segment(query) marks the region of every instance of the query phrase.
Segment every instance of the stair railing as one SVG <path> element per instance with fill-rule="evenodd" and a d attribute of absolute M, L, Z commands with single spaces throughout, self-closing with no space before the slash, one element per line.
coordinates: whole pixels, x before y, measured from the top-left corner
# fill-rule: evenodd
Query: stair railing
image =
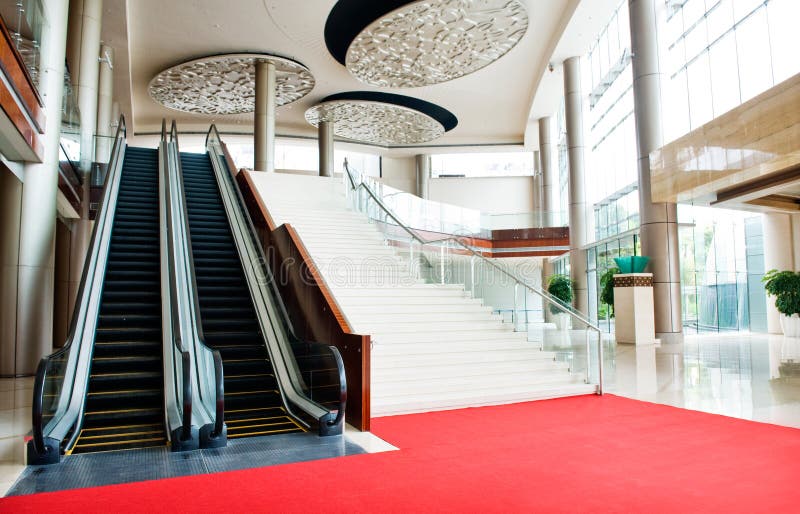
<path fill-rule="evenodd" d="M 166 196 L 169 254 L 170 284 L 173 325 L 170 329 L 175 339 L 179 341 L 188 359 L 183 367 L 184 378 L 183 391 L 184 401 L 187 396 L 197 399 L 189 424 L 199 445 L 206 448 L 224 446 L 227 441 L 227 431 L 224 421 L 224 377 L 221 357 L 219 352 L 207 346 L 202 328 L 185 194 L 178 139 L 177 125 L 173 120 L 167 142 L 166 122 L 162 122 L 162 140 L 166 150 Z M 184 420 L 184 436 L 187 424 Z"/>
<path fill-rule="evenodd" d="M 34 383 L 32 407 L 32 439 L 27 445 L 28 464 L 46 464 L 59 462 L 62 449 L 69 449 L 77 438 L 83 414 L 86 393 L 88 386 L 91 360 L 116 207 L 126 144 L 126 125 L 124 116 L 120 116 L 102 195 L 86 257 L 67 339 L 63 347 L 40 361 Z"/>
<path fill-rule="evenodd" d="M 206 140 L 206 146 L 238 252 L 242 260 L 246 278 L 269 355 L 275 369 L 277 382 L 287 408 L 294 405 L 307 416 L 297 418 L 305 424 L 304 417 L 311 417 L 318 425 L 320 435 L 337 435 L 342 433 L 347 396 L 346 379 L 341 355 L 335 347 L 299 340 L 295 334 L 257 234 L 238 187 L 233 180 L 233 170 L 229 170 L 221 140 L 216 127 L 212 124 Z M 306 392 L 308 387 L 303 380 L 294 350 L 295 345 L 306 345 L 327 352 L 326 357 L 339 373 L 339 396 L 336 409 L 330 410 L 309 397 Z"/>
<path fill-rule="evenodd" d="M 572 319 L 586 327 L 586 351 L 587 365 L 585 382 L 591 383 L 591 347 L 589 334 L 594 331 L 597 335 L 597 375 L 596 393 L 602 395 L 604 383 L 603 370 L 603 345 L 601 329 L 573 307 L 530 283 L 521 277 L 487 258 L 458 236 L 454 236 L 433 240 L 427 240 L 406 224 L 389 208 L 357 171 L 351 170 L 345 159 L 344 166 L 345 196 L 350 200 L 354 209 L 366 215 L 371 219 L 378 222 L 399 227 L 410 239 L 409 247 L 412 275 L 417 276 L 414 267 L 414 242 L 420 245 L 419 257 L 424 256 L 424 247 L 438 248 L 441 284 L 445 283 L 445 264 L 446 256 L 452 246 L 455 253 L 470 256 L 470 272 L 473 276 L 471 283 L 474 287 L 474 262 L 480 262 L 514 282 L 515 309 L 512 313 L 512 320 L 516 328 L 516 310 L 517 292 L 520 286 L 537 296 L 554 311 L 566 314 Z"/>

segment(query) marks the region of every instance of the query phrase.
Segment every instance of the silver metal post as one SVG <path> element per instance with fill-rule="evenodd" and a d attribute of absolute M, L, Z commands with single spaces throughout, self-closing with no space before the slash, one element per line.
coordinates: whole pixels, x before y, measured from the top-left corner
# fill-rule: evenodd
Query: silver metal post
<path fill-rule="evenodd" d="M 590 346 L 589 331 L 590 333 L 589 327 L 586 327 L 586 338 L 585 336 L 586 344 L 586 356 L 587 360 L 586 369 L 586 382 L 587 384 L 591 383 L 590 369 L 590 365 L 591 351 Z"/>

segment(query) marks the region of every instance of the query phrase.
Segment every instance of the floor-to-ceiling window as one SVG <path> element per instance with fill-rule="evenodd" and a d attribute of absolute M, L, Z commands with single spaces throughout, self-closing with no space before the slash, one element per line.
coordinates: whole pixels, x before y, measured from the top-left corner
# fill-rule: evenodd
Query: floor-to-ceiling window
<path fill-rule="evenodd" d="M 792 37 L 793 20 L 800 19 L 800 0 L 664 0 L 659 32 L 662 54 L 664 143 L 676 139 L 799 72 L 796 38 Z M 610 310 L 598 300 L 603 273 L 614 266 L 613 257 L 641 254 L 638 240 L 639 201 L 628 4 L 623 0 L 609 22 L 589 48 L 583 65 L 588 89 L 584 115 L 588 139 L 587 151 L 586 191 L 594 225 L 587 251 L 591 315 L 609 330 L 614 330 Z M 680 255 L 684 319 L 687 331 L 765 330 L 765 296 L 760 279 L 763 274 L 763 250 L 760 215 L 681 205 L 680 209 Z M 559 164 L 562 178 L 566 175 L 566 156 L 560 151 Z M 568 259 L 562 258 L 555 263 L 558 271 L 568 270 Z M 564 145 L 562 114 L 559 114 L 559 145 Z M 561 187 L 562 205 L 567 203 L 567 190 Z"/>

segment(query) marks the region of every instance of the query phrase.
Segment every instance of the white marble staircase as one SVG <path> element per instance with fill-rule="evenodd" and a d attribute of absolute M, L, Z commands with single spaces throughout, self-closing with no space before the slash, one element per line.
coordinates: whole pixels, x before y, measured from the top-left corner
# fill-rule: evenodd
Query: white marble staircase
<path fill-rule="evenodd" d="M 569 371 L 566 364 L 555 361 L 553 354 L 528 341 L 525 333 L 516 332 L 478 299 L 471 298 L 462 286 L 429 284 L 411 278 L 405 259 L 386 243 L 380 231 L 361 214 L 350 210 L 339 179 L 271 173 L 252 173 L 254 183 L 276 224 L 291 223 L 295 228 L 355 332 L 372 335 L 371 392 L 373 416 L 496 404 L 590 393 L 595 390 Z"/>

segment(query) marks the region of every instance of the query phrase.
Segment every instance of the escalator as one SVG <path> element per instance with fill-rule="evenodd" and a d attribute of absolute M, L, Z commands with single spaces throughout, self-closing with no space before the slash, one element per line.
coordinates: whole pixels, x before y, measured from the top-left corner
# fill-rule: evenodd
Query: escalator
<path fill-rule="evenodd" d="M 259 323 L 209 157 L 205 154 L 180 153 L 190 232 L 190 237 L 202 326 L 206 344 L 219 351 L 222 357 L 224 376 L 225 421 L 229 438 L 297 432 L 306 430 L 286 409 Z"/>
<path fill-rule="evenodd" d="M 164 417 L 159 247 L 158 164 L 158 150 L 128 147 L 125 154 L 106 267 L 105 277 L 89 377 L 83 424 L 72 452 L 77 453 L 158 446 L 166 444 Z"/>

